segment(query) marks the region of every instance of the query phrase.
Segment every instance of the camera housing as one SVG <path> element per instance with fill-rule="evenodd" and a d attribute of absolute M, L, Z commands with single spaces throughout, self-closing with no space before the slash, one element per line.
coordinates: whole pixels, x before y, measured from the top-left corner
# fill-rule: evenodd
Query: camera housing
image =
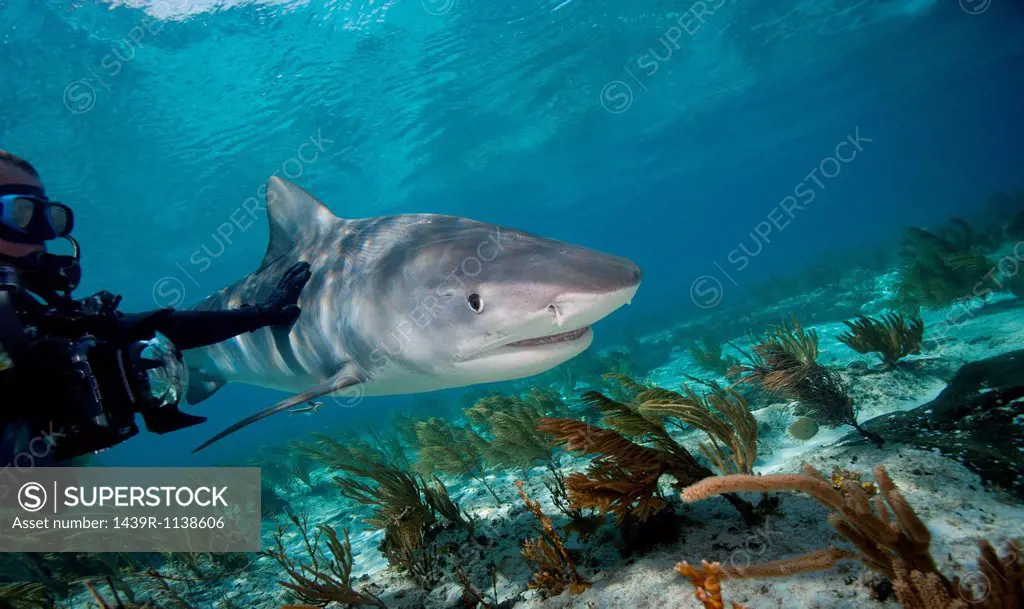
<path fill-rule="evenodd" d="M 39 348 L 64 371 L 59 377 L 55 403 L 60 405 L 55 427 L 61 439 L 53 446 L 56 459 L 63 460 L 104 450 L 135 436 L 140 430 L 135 421 L 135 414 L 140 414 L 147 430 L 159 434 L 169 433 L 205 422 L 206 418 L 181 412 L 178 408 L 187 386 L 187 370 L 182 363 L 180 353 L 163 335 L 157 334 L 152 339 L 134 342 L 122 347 L 112 345 L 87 334 L 77 339 L 45 339 Z"/>

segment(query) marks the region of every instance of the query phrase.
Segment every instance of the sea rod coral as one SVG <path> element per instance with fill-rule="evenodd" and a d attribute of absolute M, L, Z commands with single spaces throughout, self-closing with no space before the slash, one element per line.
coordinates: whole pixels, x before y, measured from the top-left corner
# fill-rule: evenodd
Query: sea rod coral
<path fill-rule="evenodd" d="M 1024 569 L 1019 546 L 1014 542 L 1009 543 L 1006 556 L 1001 559 L 988 541 L 982 541 L 979 569 L 993 583 L 983 596 L 975 597 L 963 594 L 971 585 L 956 578 L 949 579 L 939 571 L 930 551 L 931 534 L 881 464 L 873 469 L 879 494 L 870 498 L 862 484 L 847 479 L 838 490 L 814 468 L 805 465 L 805 474 L 749 475 L 732 475 L 705 479 L 684 489 L 682 498 L 689 503 L 725 493 L 796 491 L 805 493 L 832 511 L 828 519 L 833 528 L 854 546 L 854 550 L 835 547 L 795 557 L 747 567 L 721 570 L 722 576 L 729 578 L 756 578 L 786 576 L 798 573 L 828 569 L 841 560 L 859 560 L 891 581 L 897 598 L 907 609 L 1018 609 L 1024 601 Z"/>

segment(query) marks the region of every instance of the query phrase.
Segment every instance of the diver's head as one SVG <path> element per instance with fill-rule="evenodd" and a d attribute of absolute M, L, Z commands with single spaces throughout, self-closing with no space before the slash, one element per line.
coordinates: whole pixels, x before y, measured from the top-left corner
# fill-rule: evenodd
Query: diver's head
<path fill-rule="evenodd" d="M 67 236 L 73 227 L 73 215 L 70 209 L 63 205 L 49 200 L 37 170 L 28 161 L 0 149 L 0 254 L 11 257 L 23 257 L 46 250 L 45 241 Z"/>
<path fill-rule="evenodd" d="M 48 199 L 37 171 L 29 162 L 0 149 L 0 263 L 6 263 L 18 269 L 22 284 L 28 289 L 49 298 L 46 294 L 56 295 L 60 291 L 67 296 L 77 287 L 81 278 L 78 244 L 70 235 L 74 222 L 73 213 L 66 205 Z M 54 255 L 47 252 L 46 241 L 64 237 L 71 243 L 74 251 L 72 255 Z"/>

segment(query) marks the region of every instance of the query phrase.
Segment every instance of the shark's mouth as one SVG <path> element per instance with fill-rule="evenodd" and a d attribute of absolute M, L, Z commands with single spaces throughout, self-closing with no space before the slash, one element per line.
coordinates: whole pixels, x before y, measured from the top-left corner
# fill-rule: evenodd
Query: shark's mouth
<path fill-rule="evenodd" d="M 567 332 L 536 338 L 523 340 L 507 344 L 506 347 L 528 347 L 573 341 L 583 336 L 590 330 L 589 325 L 581 328 Z"/>

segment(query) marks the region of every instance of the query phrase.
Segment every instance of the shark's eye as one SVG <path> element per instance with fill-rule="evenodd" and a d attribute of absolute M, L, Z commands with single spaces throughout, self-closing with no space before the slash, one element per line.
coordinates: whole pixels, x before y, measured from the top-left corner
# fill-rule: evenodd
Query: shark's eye
<path fill-rule="evenodd" d="M 481 313 L 484 307 L 483 301 L 479 294 L 473 293 L 468 298 L 468 302 L 470 307 L 477 313 Z"/>

